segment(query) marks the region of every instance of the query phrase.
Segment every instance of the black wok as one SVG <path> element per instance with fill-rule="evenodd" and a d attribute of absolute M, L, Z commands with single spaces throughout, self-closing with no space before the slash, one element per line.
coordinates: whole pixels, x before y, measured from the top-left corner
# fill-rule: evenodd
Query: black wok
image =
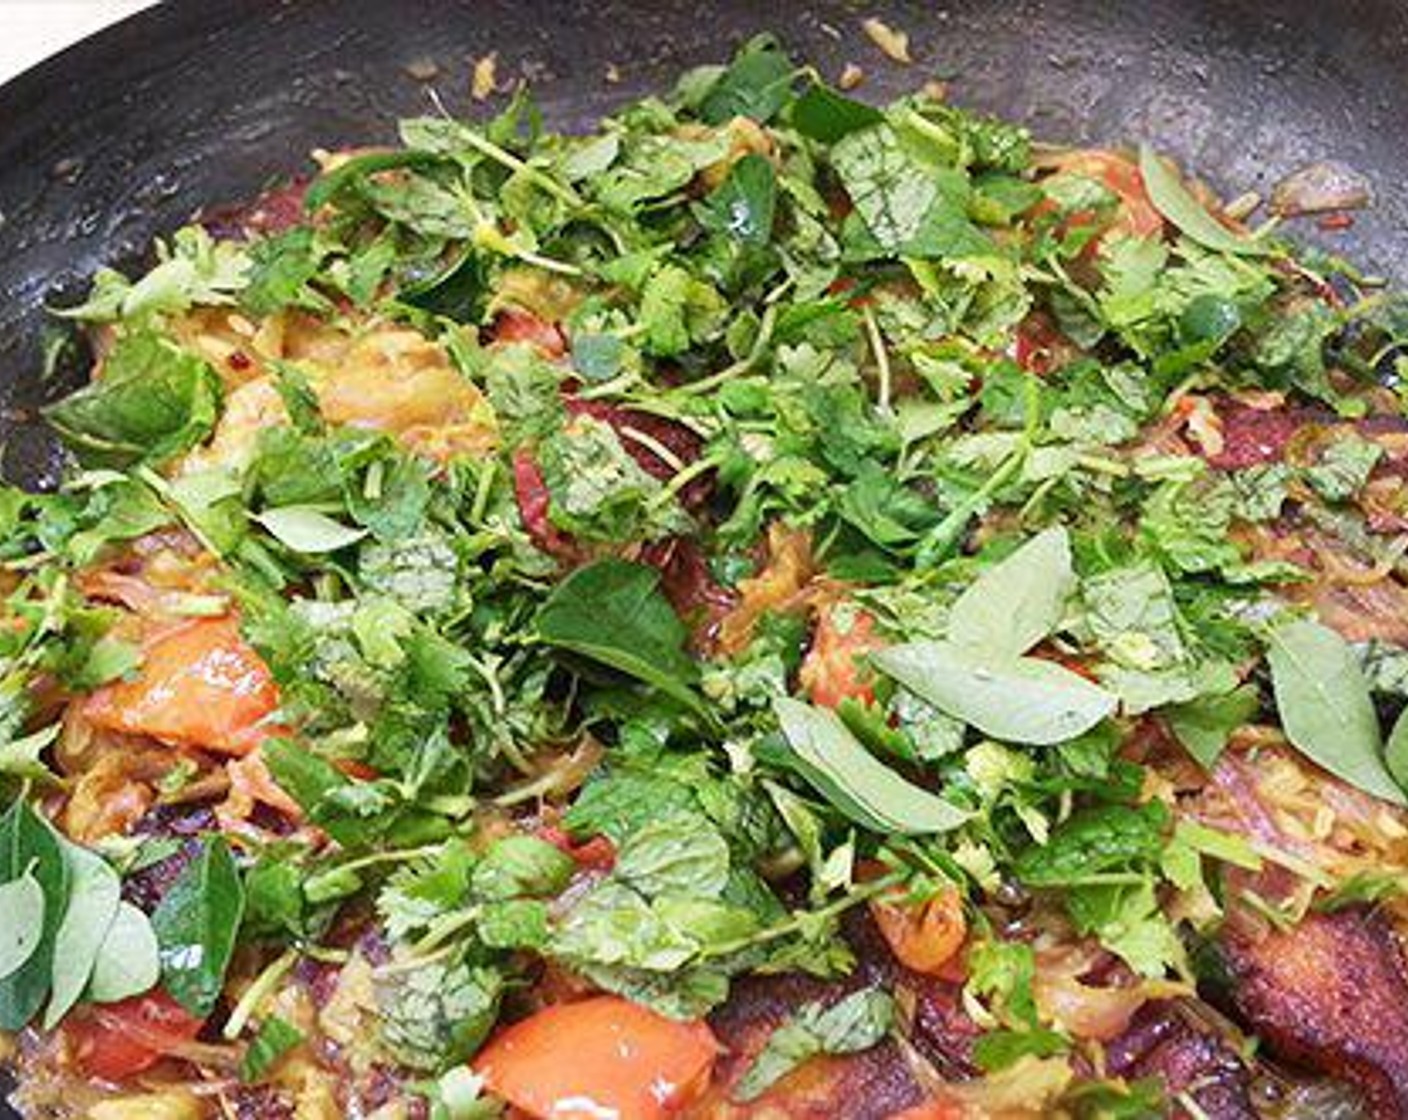
<path fill-rule="evenodd" d="M 154 233 L 180 225 L 200 205 L 249 197 L 276 176 L 304 168 L 309 148 L 385 141 L 397 116 L 425 112 L 433 88 L 451 111 L 469 111 L 468 60 L 497 49 L 502 77 L 530 77 L 551 124 L 583 127 L 605 109 L 672 80 L 683 66 L 723 57 L 744 37 L 770 29 L 832 76 L 849 60 L 865 67 L 864 95 L 881 99 L 935 76 L 950 79 L 958 102 L 1018 117 L 1045 136 L 1064 140 L 1151 141 L 1230 192 L 1271 187 L 1282 175 L 1312 161 L 1336 157 L 1370 176 L 1379 204 L 1348 232 L 1321 239 L 1375 271 L 1408 281 L 1408 49 L 1408 5 L 1398 0 L 1289 0 L 1240 4 L 1217 0 L 951 0 L 947 3 L 821 1 L 791 4 L 687 0 L 179 0 L 134 17 L 46 62 L 0 89 L 0 472 L 30 485 L 52 480 L 54 455 L 33 408 L 65 387 L 65 377 L 40 380 L 43 304 L 80 291 L 97 266 L 138 257 Z M 873 14 L 910 33 L 916 62 L 907 68 L 890 64 L 860 32 L 860 19 Z M 617 84 L 604 79 L 610 63 L 620 72 Z"/>
<path fill-rule="evenodd" d="M 52 480 L 55 459 L 34 407 L 65 389 L 65 378 L 40 379 L 44 302 L 77 294 L 98 265 L 138 258 L 154 233 L 178 226 L 202 204 L 248 198 L 275 177 L 303 168 L 309 148 L 386 141 L 397 116 L 425 112 L 432 87 L 452 112 L 469 112 L 468 60 L 497 49 L 500 77 L 530 77 L 551 124 L 581 127 L 613 105 L 669 82 L 683 66 L 723 57 L 746 36 L 771 29 L 833 77 L 847 60 L 861 63 L 868 76 L 862 95 L 882 99 L 935 76 L 950 80 L 957 102 L 1021 118 L 1046 138 L 1153 142 L 1229 193 L 1267 189 L 1286 173 L 1315 160 L 1338 158 L 1370 176 L 1378 203 L 1344 234 L 1304 233 L 1400 282 L 1408 281 L 1408 9 L 1402 0 L 1289 0 L 1241 4 L 1218 0 L 950 0 L 946 3 L 822 0 L 796 4 L 687 0 L 183 0 L 141 14 L 47 61 L 0 91 L 0 473 L 30 485 Z M 916 64 L 904 69 L 886 61 L 859 31 L 868 14 L 910 33 Z M 611 63 L 621 80 L 604 80 Z"/>

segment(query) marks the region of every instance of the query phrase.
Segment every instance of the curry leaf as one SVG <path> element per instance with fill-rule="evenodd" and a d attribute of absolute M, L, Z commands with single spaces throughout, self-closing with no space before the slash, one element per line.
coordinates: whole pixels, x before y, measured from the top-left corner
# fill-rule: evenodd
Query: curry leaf
<path fill-rule="evenodd" d="M 159 462 L 204 440 L 216 422 L 220 397 L 219 381 L 211 367 L 202 359 L 184 351 L 152 331 L 144 330 L 122 335 L 104 362 L 104 376 L 46 409 L 46 417 L 81 458 L 103 465 L 126 465 L 142 460 Z"/>
<path fill-rule="evenodd" d="M 559 584 L 537 613 L 537 635 L 547 644 L 587 657 L 650 684 L 701 713 L 707 711 L 692 687 L 698 669 L 684 651 L 687 630 L 658 588 L 659 576 L 652 568 L 616 559 L 605 559 L 577 570 Z"/>
<path fill-rule="evenodd" d="M 51 1029 L 79 999 L 88 983 L 102 945 L 114 920 L 119 905 L 120 881 L 116 872 L 99 856 L 76 845 L 65 843 L 64 848 L 69 869 L 70 895 L 67 908 L 55 939 L 51 997 L 44 1018 L 44 1029 Z"/>
<path fill-rule="evenodd" d="M 1388 738 L 1385 750 L 1385 762 L 1390 772 L 1400 786 L 1408 790 L 1408 709 L 1404 709 L 1396 720 Z"/>
<path fill-rule="evenodd" d="M 145 913 L 126 901 L 121 901 L 100 947 L 89 981 L 87 995 L 94 1002 L 116 1002 L 151 990 L 160 979 L 161 965 L 158 942 L 150 920 Z"/>
<path fill-rule="evenodd" d="M 930 703 L 995 738 L 1016 743 L 1047 745 L 1073 739 L 1115 712 L 1117 697 L 1057 663 L 1031 658 L 995 658 L 946 642 L 919 642 L 887 648 L 871 656 L 872 664 Z"/>
<path fill-rule="evenodd" d="M 952 606 L 947 633 L 952 642 L 969 649 L 1004 656 L 1018 656 L 1049 635 L 1061 621 L 1065 602 L 1075 586 L 1068 535 L 1064 528 L 1058 527 L 1043 531 L 1000 562 L 982 572 Z"/>
<path fill-rule="evenodd" d="M 45 901 L 43 889 L 28 869 L 22 876 L 0 886 L 0 980 L 4 980 L 19 970 L 34 954 L 42 940 L 45 911 Z"/>
<path fill-rule="evenodd" d="M 1408 799 L 1385 766 L 1378 722 L 1366 679 L 1350 647 L 1337 633 L 1310 619 L 1299 619 L 1274 626 L 1267 634 L 1267 654 L 1277 706 L 1286 735 L 1303 754 L 1329 772 L 1364 791 L 1397 804 L 1408 804 Z"/>
<path fill-rule="evenodd" d="M 1171 731 L 1188 752 L 1207 770 L 1212 769 L 1232 733 L 1255 716 L 1260 706 L 1255 688 L 1244 686 L 1227 693 L 1202 697 L 1167 708 L 1163 713 Z"/>
<path fill-rule="evenodd" d="M 358 541 L 367 535 L 368 529 L 350 527 L 311 507 L 301 506 L 289 506 L 265 510 L 254 518 L 282 544 L 294 551 L 306 554 L 322 554 L 336 551 Z"/>
<path fill-rule="evenodd" d="M 43 891 L 44 906 L 38 944 L 17 969 L 0 981 L 0 1030 L 18 1030 L 37 1012 L 50 988 L 55 939 L 66 908 L 69 882 L 68 864 L 58 837 L 46 820 L 21 799 L 15 802 L 0 821 L 0 882 L 8 882 L 27 876 L 32 877 Z M 0 911 L 0 930 L 12 916 L 6 911 Z"/>
<path fill-rule="evenodd" d="M 1180 179 L 1148 145 L 1142 145 L 1140 151 L 1139 167 L 1150 199 L 1161 215 L 1192 240 L 1205 247 L 1216 251 L 1245 255 L 1263 255 L 1267 250 L 1263 244 L 1232 231 L 1218 222 L 1190 192 Z"/>
<path fill-rule="evenodd" d="M 834 713 L 785 697 L 777 697 L 773 704 L 784 736 L 800 764 L 799 771 L 841 812 L 861 825 L 885 833 L 924 834 L 946 832 L 963 823 L 967 815 L 947 801 L 901 777 L 866 751 Z"/>
<path fill-rule="evenodd" d="M 159 942 L 164 984 L 174 998 L 193 1015 L 207 1016 L 218 1000 L 244 912 L 244 890 L 227 841 L 219 836 L 205 841 L 198 856 L 179 875 L 153 915 L 152 924 Z"/>
<path fill-rule="evenodd" d="M 766 245 L 771 240 L 777 196 L 776 175 L 770 162 L 761 155 L 750 153 L 734 164 L 727 178 L 706 200 L 703 215 L 709 227 L 724 233 L 745 244 Z"/>

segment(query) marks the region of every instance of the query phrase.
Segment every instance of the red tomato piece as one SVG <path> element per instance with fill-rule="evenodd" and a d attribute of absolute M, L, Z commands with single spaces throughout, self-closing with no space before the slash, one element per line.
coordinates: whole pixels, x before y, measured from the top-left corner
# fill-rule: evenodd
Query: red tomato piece
<path fill-rule="evenodd" d="M 529 312 L 518 309 L 510 308 L 499 311 L 490 329 L 491 343 L 526 343 L 535 347 L 548 359 L 559 359 L 567 353 L 567 343 L 559 327 Z"/>
<path fill-rule="evenodd" d="M 1163 218 L 1150 200 L 1139 168 L 1133 161 L 1110 151 L 1092 149 L 1073 151 L 1061 157 L 1055 166 L 1059 173 L 1080 176 L 1099 181 L 1117 196 L 1118 204 L 1102 235 L 1115 234 L 1142 238 L 1160 236 L 1164 229 Z M 1096 219 L 1093 214 L 1075 214 L 1068 219 L 1071 225 L 1089 225 Z"/>
<path fill-rule="evenodd" d="M 908 968 L 925 975 L 940 975 L 957 955 L 966 938 L 967 928 L 962 899 L 956 889 L 944 888 L 932 897 L 921 902 L 909 902 L 902 896 L 873 899 L 869 904 L 870 911 L 882 935 L 897 959 Z"/>
<path fill-rule="evenodd" d="M 550 1006 L 498 1033 L 472 1064 L 491 1091 L 536 1120 L 663 1120 L 689 1104 L 707 1083 L 719 1046 L 705 1022 L 679 1022 L 617 996 L 597 996 L 578 1002 Z"/>
<path fill-rule="evenodd" d="M 813 703 L 832 708 L 848 697 L 867 703 L 873 701 L 872 674 L 861 659 L 867 653 L 883 648 L 886 643 L 874 633 L 874 618 L 865 611 L 857 609 L 838 609 L 838 605 L 822 608 L 811 644 L 799 672 L 800 681 Z"/>
<path fill-rule="evenodd" d="M 272 730 L 260 722 L 278 707 L 278 691 L 261 657 L 241 638 L 234 618 L 195 620 L 158 633 L 145 643 L 143 663 L 134 679 L 110 684 L 94 692 L 84 703 L 84 713 L 95 726 L 126 733 L 146 735 L 170 744 L 201 748 L 239 756 L 250 753 Z"/>
<path fill-rule="evenodd" d="M 614 865 L 616 856 L 615 846 L 608 836 L 599 835 L 580 842 L 574 841 L 568 833 L 556 826 L 544 825 L 537 830 L 538 838 L 552 845 L 573 859 L 583 870 L 609 871 Z"/>
<path fill-rule="evenodd" d="M 65 1023 L 64 1030 L 77 1063 L 88 1075 L 110 1081 L 120 1081 L 147 1070 L 180 1044 L 194 1040 L 203 1026 L 203 1020 L 194 1017 L 165 992 L 157 990 L 115 1003 L 98 1005 L 77 1012 Z"/>

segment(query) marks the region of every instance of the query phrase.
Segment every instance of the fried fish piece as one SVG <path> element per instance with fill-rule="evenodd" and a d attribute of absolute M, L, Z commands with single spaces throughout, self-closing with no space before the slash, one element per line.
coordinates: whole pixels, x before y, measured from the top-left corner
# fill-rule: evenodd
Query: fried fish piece
<path fill-rule="evenodd" d="M 733 1089 L 772 1034 L 804 1005 L 815 1000 L 834 1001 L 857 986 L 845 981 L 824 981 L 793 975 L 742 977 L 735 985 L 731 999 L 710 1017 L 711 1026 L 726 1052 L 715 1068 L 715 1083 L 689 1114 L 699 1120 L 828 1120 L 840 1116 L 853 1120 L 884 1120 L 918 1103 L 924 1094 L 899 1047 L 890 1039 L 856 1054 L 810 1058 L 754 1101 L 744 1103 L 733 1098 Z"/>
<path fill-rule="evenodd" d="M 1127 1029 L 1107 1045 L 1106 1059 L 1109 1072 L 1131 1080 L 1158 1075 L 1171 1098 L 1186 1092 L 1202 1114 L 1212 1120 L 1257 1120 L 1249 1093 L 1251 1074 L 1243 1060 L 1211 1024 L 1202 1021 L 1179 1000 L 1158 1000 L 1147 1003 L 1137 1012 Z M 1175 1116 L 1190 1115 L 1179 1106 L 1175 1106 Z"/>
<path fill-rule="evenodd" d="M 1408 965 L 1396 933 L 1381 913 L 1367 908 L 1351 908 L 1332 913 L 1311 913 L 1292 929 L 1272 932 L 1258 939 L 1232 934 L 1223 941 L 1224 956 L 1232 981 L 1232 1003 L 1249 1029 L 1261 1037 L 1275 1056 L 1353 1084 L 1362 1091 L 1373 1116 L 1388 1120 L 1408 1115 Z"/>

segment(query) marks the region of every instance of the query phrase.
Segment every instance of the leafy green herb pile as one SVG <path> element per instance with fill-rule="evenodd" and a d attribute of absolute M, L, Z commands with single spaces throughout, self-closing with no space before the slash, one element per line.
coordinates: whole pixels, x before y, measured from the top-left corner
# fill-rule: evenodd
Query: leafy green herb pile
<path fill-rule="evenodd" d="M 1398 403 L 1376 382 L 1408 318 L 1350 270 L 1216 218 L 1167 164 L 1146 149 L 1136 163 L 1163 236 L 1122 232 L 1119 190 L 1034 148 L 1025 131 L 915 95 L 878 110 L 829 89 L 766 37 L 574 138 L 544 131 L 527 97 L 480 126 L 437 117 L 402 121 L 398 149 L 350 154 L 312 183 L 305 223 L 231 242 L 182 229 L 140 280 L 105 271 L 73 318 L 100 325 L 108 338 L 100 378 L 49 410 L 74 464 L 57 494 L 0 493 L 7 624 L 0 631 L 0 772 L 14 803 L 0 825 L 0 1027 L 55 1026 L 78 1001 L 102 1004 L 162 985 L 187 1010 L 248 1041 L 244 1076 L 257 1079 L 302 1037 L 259 1005 L 299 956 L 347 955 L 349 928 L 374 927 L 393 963 L 375 982 L 380 1048 L 399 1066 L 433 1076 L 470 1057 L 543 960 L 676 1017 L 698 1017 L 726 1002 L 734 977 L 757 971 L 844 976 L 855 962 L 841 925 L 877 897 L 922 900 L 955 888 L 967 902 L 967 995 L 987 1013 L 978 1057 L 989 1069 L 1081 1046 L 1032 1002 L 1033 949 L 997 928 L 993 901 L 1021 890 L 1141 977 L 1193 978 L 1188 940 L 1217 925 L 1222 872 L 1262 866 L 1252 840 L 1180 817 L 1147 761 L 1120 746 L 1151 719 L 1206 770 L 1245 724 L 1278 723 L 1304 758 L 1393 806 L 1407 804 L 1408 732 L 1384 733 L 1371 689 L 1394 696 L 1392 642 L 1367 651 L 1291 604 L 1316 569 L 1249 543 L 1299 517 L 1377 560 L 1390 538 L 1367 526 L 1361 499 L 1390 454 L 1354 422 Z M 141 673 L 143 647 L 118 625 L 122 610 L 84 595 L 83 573 L 174 527 L 220 561 L 209 588 L 175 597 L 176 614 L 219 615 L 230 606 L 279 685 L 280 709 L 259 756 L 312 828 L 211 832 L 150 914 L 119 898 L 120 880 L 171 855 L 169 840 L 114 834 L 87 850 L 43 819 L 73 778 L 52 762 L 63 698 Z M 198 308 L 247 318 L 407 324 L 435 343 L 486 398 L 496 451 L 434 461 L 372 428 L 333 425 L 319 409 L 320 373 L 294 359 L 267 363 L 288 421 L 262 429 L 242 461 L 173 469 L 220 430 L 229 383 L 180 328 Z M 1230 393 L 1273 393 L 1339 435 L 1308 458 L 1225 465 L 1177 434 L 1187 401 L 1213 416 Z M 897 1028 L 891 998 L 868 988 L 830 1006 L 810 1005 L 774 1034 L 737 1089 L 751 1099 L 811 1054 L 860 1050 Z M 708 597 L 676 594 L 681 578 L 734 607 L 759 580 L 770 524 L 807 534 L 820 597 L 767 602 L 736 648 L 721 649 Z M 862 682 L 832 706 L 816 703 L 813 633 L 863 616 L 871 638 L 841 675 Z M 506 313 L 553 325 L 560 347 L 494 336 Z M 1067 352 L 1038 373 L 1017 339 L 1036 323 Z M 222 994 L 234 959 L 258 978 L 238 1006 Z M 612 855 L 584 877 L 580 853 L 600 837 Z M 171 748 L 171 790 L 189 778 L 191 752 Z"/>

